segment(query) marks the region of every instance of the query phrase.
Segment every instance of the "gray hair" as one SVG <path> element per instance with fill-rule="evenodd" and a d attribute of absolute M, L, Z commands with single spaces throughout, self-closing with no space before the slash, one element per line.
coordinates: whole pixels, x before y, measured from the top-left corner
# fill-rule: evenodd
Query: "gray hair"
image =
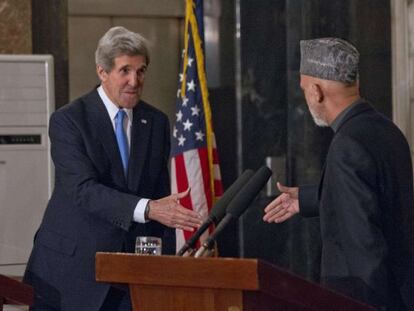
<path fill-rule="evenodd" d="M 119 56 L 125 55 L 132 56 L 141 55 L 145 57 L 147 65 L 150 63 L 150 58 L 146 39 L 142 36 L 123 27 L 117 26 L 109 29 L 102 37 L 99 41 L 95 54 L 95 59 L 96 65 L 101 65 L 106 72 L 111 71 L 114 65 L 114 59 Z"/>

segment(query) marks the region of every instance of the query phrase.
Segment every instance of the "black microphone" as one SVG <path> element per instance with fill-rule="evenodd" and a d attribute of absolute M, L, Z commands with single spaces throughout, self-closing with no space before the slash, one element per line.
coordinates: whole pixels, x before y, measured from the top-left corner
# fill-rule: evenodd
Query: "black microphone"
<path fill-rule="evenodd" d="M 226 208 L 231 201 L 239 191 L 250 179 L 254 173 L 252 170 L 246 170 L 224 193 L 211 210 L 208 218 L 204 222 L 197 230 L 186 242 L 182 247 L 177 253 L 178 257 L 184 255 L 189 249 L 193 249 L 196 243 L 199 238 L 209 227 L 213 222 L 217 225 L 223 218 L 226 212 Z"/>
<path fill-rule="evenodd" d="M 227 208 L 225 217 L 223 219 L 216 228 L 214 232 L 209 236 L 200 248 L 195 255 L 195 257 L 200 257 L 207 251 L 211 249 L 217 236 L 221 233 L 228 224 L 233 221 L 238 219 L 241 215 L 249 206 L 260 191 L 265 185 L 272 174 L 272 172 L 267 166 L 263 166 L 258 170 L 250 180 L 239 192 L 230 203 Z"/>

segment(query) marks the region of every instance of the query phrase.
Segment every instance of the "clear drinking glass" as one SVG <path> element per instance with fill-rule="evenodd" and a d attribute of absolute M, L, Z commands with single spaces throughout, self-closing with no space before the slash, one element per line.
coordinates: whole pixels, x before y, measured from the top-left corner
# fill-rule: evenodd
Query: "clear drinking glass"
<path fill-rule="evenodd" d="M 138 236 L 136 239 L 135 249 L 135 253 L 137 254 L 144 255 L 161 255 L 162 249 L 162 242 L 161 238 L 150 236 Z"/>

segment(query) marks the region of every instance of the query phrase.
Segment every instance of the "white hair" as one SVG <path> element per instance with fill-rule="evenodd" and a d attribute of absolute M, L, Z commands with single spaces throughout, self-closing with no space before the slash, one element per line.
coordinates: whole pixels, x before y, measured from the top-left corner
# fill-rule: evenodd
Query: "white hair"
<path fill-rule="evenodd" d="M 150 58 L 146 39 L 142 36 L 123 27 L 117 26 L 118 27 L 113 27 L 106 32 L 99 41 L 95 54 L 95 59 L 96 65 L 100 65 L 107 72 L 111 71 L 114 65 L 114 60 L 117 56 L 127 55 L 131 56 L 140 55 L 145 56 L 147 65 L 150 63 Z"/>

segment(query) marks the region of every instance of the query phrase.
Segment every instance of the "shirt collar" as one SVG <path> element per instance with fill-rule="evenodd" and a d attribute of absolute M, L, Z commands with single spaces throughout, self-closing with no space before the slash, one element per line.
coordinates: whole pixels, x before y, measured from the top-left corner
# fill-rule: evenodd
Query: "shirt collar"
<path fill-rule="evenodd" d="M 335 133 L 336 133 L 340 125 L 345 118 L 346 116 L 352 108 L 360 102 L 361 101 L 357 100 L 342 111 L 335 119 L 331 124 L 330 126 Z"/>
<path fill-rule="evenodd" d="M 103 88 L 101 84 L 97 89 L 98 93 L 102 100 L 107 110 L 111 120 L 115 120 L 114 119 L 119 110 L 119 107 L 112 102 L 106 94 L 104 89 Z M 132 109 L 123 108 L 123 109 L 126 113 L 128 117 L 128 119 L 132 124 L 132 120 L 133 114 Z"/>

